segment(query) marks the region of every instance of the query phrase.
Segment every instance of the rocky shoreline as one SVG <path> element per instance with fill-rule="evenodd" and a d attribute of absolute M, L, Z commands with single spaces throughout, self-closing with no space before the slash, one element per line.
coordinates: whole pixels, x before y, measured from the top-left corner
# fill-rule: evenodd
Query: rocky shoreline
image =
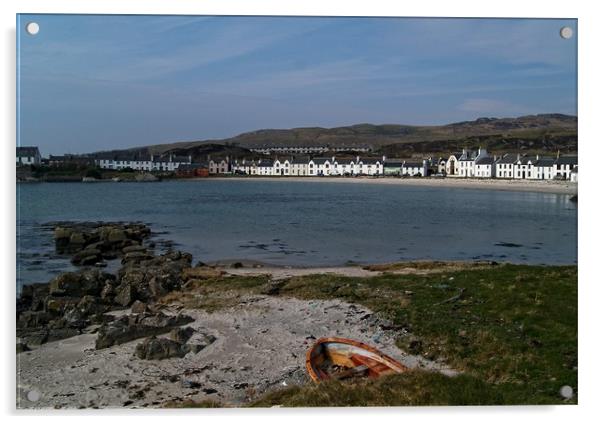
<path fill-rule="evenodd" d="M 192 267 L 192 258 L 190 254 L 174 250 L 158 255 L 153 252 L 155 245 L 149 238 L 151 231 L 149 227 L 140 223 L 95 223 L 91 222 L 75 223 L 59 222 L 54 229 L 55 246 L 57 254 L 70 254 L 72 264 L 83 267 L 75 272 L 62 273 L 46 284 L 24 285 L 17 302 L 17 352 L 27 351 L 42 344 L 79 335 L 91 326 L 97 326 L 98 339 L 96 344 L 98 349 L 140 338 L 166 333 L 172 329 L 188 322 L 185 316 L 169 317 L 160 312 L 163 305 L 156 302 L 165 294 L 178 289 L 190 279 L 220 274 L 207 266 Z M 107 265 L 104 261 L 121 258 L 121 266 L 115 275 L 98 269 Z M 131 307 L 132 315 L 115 319 L 109 312 Z M 180 341 L 174 340 L 182 345 L 177 349 L 191 349 Z M 155 340 L 151 347 L 159 346 Z"/>
<path fill-rule="evenodd" d="M 280 283 L 277 275 L 253 277 L 266 280 L 260 295 L 245 295 L 238 292 L 205 295 L 197 289 L 206 282 L 224 275 L 225 269 L 200 263 L 193 266 L 190 253 L 170 249 L 158 255 L 150 238 L 150 227 L 139 223 L 55 223 L 54 236 L 56 252 L 71 255 L 78 271 L 62 273 L 45 284 L 25 285 L 17 301 L 17 408 L 34 408 L 166 407 L 182 402 L 217 402 L 225 407 L 242 405 L 262 394 L 291 384 L 302 385 L 309 381 L 304 369 L 304 354 L 315 338 L 321 335 L 339 335 L 369 342 L 412 367 L 431 369 L 454 374 L 446 365 L 404 353 L 395 346 L 396 332 L 389 323 L 377 317 L 368 309 L 336 300 L 308 301 L 277 296 Z M 216 311 L 185 307 L 180 296 L 193 296 L 209 302 L 222 301 L 228 306 Z M 103 262 L 120 258 L 121 266 L 114 274 L 103 271 Z M 230 278 L 237 278 L 238 267 L 232 265 Z"/>

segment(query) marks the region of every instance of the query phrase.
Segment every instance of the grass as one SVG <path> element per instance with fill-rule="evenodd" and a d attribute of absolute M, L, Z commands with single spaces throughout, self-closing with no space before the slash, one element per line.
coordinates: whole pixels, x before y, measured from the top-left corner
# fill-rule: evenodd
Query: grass
<path fill-rule="evenodd" d="M 407 351 L 433 359 L 440 359 L 462 372 L 461 376 L 450 378 L 439 374 L 418 372 L 350 385 L 336 382 L 292 388 L 270 394 L 256 402 L 256 406 L 279 404 L 291 406 L 364 405 L 409 405 L 558 404 L 564 402 L 558 391 L 565 384 L 577 389 L 577 266 L 550 267 L 511 265 L 424 274 L 385 274 L 379 277 L 359 278 L 319 275 L 290 278 L 280 289 L 278 295 L 309 299 L 338 299 L 366 306 L 391 321 L 399 330 L 398 346 Z M 201 281 L 196 289 L 201 296 L 192 296 L 183 302 L 187 306 L 219 308 L 235 302 L 241 294 L 260 293 L 266 288 L 267 277 L 235 277 Z M 575 396 L 569 403 L 578 402 Z"/>
<path fill-rule="evenodd" d="M 375 380 L 366 380 L 353 383 L 344 383 L 337 381 L 332 381 L 273 392 L 250 404 L 253 407 L 270 407 L 277 404 L 286 407 L 306 406 L 311 407 L 350 406 L 437 406 L 515 404 L 522 402 L 519 393 L 498 390 L 479 379 L 469 375 L 462 375 L 455 377 L 448 377 L 437 373 L 421 371 L 411 371 L 403 374 L 391 375 Z"/>

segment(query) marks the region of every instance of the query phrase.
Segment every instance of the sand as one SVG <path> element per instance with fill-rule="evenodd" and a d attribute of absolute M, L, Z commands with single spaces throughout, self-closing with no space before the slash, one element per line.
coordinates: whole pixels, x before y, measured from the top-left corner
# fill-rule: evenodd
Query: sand
<path fill-rule="evenodd" d="M 531 192 L 562 194 L 577 194 L 577 183 L 567 181 L 549 180 L 513 180 L 489 179 L 445 178 L 423 178 L 365 177 L 245 177 L 213 177 L 210 179 L 249 181 L 260 181 L 317 182 L 325 182 L 371 184 L 423 187 L 438 187 L 464 189 L 476 189 Z M 206 178 L 198 180 L 208 181 Z"/>
<path fill-rule="evenodd" d="M 18 354 L 18 373 L 17 402 L 19 408 L 78 408 L 161 407 L 170 402 L 214 400 L 228 406 L 241 405 L 269 391 L 289 386 L 310 383 L 305 368 L 305 353 L 317 337 L 339 336 L 352 338 L 371 344 L 411 368 L 423 368 L 454 375 L 455 371 L 443 364 L 407 354 L 396 347 L 394 342 L 397 337 L 404 337 L 400 331 L 384 330 L 379 326 L 389 324 L 379 319 L 369 309 L 336 300 L 320 301 L 304 301 L 288 297 L 245 296 L 236 306 L 211 313 L 200 310 L 181 310 L 196 320 L 188 325 L 203 332 L 216 336 L 217 340 L 199 353 L 189 353 L 185 357 L 162 360 L 141 360 L 133 356 L 135 347 L 142 339 L 101 350 L 94 350 L 95 334 L 83 334 L 72 338 L 46 344 L 35 350 Z M 27 399 L 33 395 L 40 395 L 35 402 Z M 176 313 L 178 308 L 173 307 L 170 313 Z"/>

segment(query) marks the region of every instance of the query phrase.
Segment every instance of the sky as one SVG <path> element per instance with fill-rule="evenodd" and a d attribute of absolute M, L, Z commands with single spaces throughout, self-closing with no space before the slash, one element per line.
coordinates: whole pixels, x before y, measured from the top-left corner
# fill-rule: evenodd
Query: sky
<path fill-rule="evenodd" d="M 220 139 L 263 128 L 332 127 L 361 123 L 435 125 L 487 117 L 511 117 L 541 113 L 577 114 L 577 20 L 388 18 L 248 17 L 76 15 L 18 15 L 17 20 L 18 146 L 39 146 L 43 155 L 87 152 L 190 140 Z M 40 32 L 33 36 L 24 31 L 27 22 L 38 22 Z M 563 39 L 558 33 L 564 25 L 574 30 L 572 39 Z"/>

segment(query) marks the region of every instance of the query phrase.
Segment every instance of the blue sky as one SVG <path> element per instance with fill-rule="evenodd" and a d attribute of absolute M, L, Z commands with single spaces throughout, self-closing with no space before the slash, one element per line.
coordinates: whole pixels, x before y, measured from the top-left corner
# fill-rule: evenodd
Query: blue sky
<path fill-rule="evenodd" d="M 553 20 L 352 18 L 32 15 L 18 16 L 19 145 L 38 145 L 43 154 L 79 153 L 177 141 L 224 138 L 255 129 L 312 126 L 331 127 L 359 123 L 442 124 L 485 116 L 502 117 L 554 112 L 576 115 L 577 23 L 573 20 Z M 567 41 L 559 36 L 561 26 L 572 26 L 576 35 Z M 40 32 L 32 37 L 23 28 L 32 20 L 40 24 Z"/>

